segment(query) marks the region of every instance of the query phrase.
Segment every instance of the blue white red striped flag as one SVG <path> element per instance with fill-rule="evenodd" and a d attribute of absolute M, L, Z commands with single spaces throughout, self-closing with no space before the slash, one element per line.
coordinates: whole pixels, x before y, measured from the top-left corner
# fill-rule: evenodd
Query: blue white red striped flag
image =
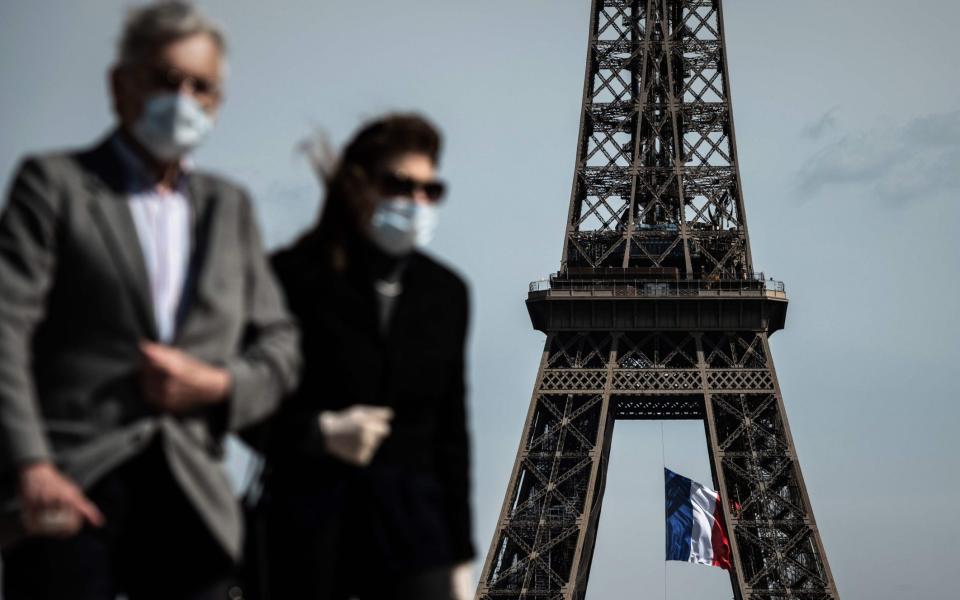
<path fill-rule="evenodd" d="M 666 560 L 674 560 L 715 566 L 729 570 L 731 566 L 731 555 L 728 536 L 724 525 L 721 500 L 718 493 L 665 468 L 666 509 Z"/>

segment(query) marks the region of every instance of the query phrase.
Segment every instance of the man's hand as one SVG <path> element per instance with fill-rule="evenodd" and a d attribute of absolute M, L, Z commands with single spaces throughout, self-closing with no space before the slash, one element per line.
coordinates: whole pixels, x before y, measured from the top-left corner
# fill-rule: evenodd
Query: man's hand
<path fill-rule="evenodd" d="M 60 537 L 69 537 L 79 532 L 86 522 L 97 528 L 104 524 L 105 519 L 98 509 L 83 493 L 79 487 L 65 477 L 51 463 L 41 462 L 23 467 L 20 472 L 19 491 L 24 527 L 28 535 Z"/>
<path fill-rule="evenodd" d="M 206 364 L 173 347 L 142 341 L 140 348 L 144 361 L 142 376 L 143 393 L 147 401 L 162 411 L 173 413 L 182 413 L 223 402 L 228 395 L 231 383 L 229 373 L 224 369 Z"/>
<path fill-rule="evenodd" d="M 452 598 L 455 600 L 471 600 L 474 596 L 474 575 L 472 563 L 466 562 L 454 566 L 451 571 L 451 578 Z"/>
<path fill-rule="evenodd" d="M 390 434 L 390 421 L 393 416 L 393 410 L 387 407 L 378 407 L 363 405 L 355 405 L 341 411 L 327 411 L 320 413 L 318 420 L 320 429 L 323 435 L 325 448 L 331 454 L 348 463 L 359 466 L 367 466 L 384 438 Z"/>

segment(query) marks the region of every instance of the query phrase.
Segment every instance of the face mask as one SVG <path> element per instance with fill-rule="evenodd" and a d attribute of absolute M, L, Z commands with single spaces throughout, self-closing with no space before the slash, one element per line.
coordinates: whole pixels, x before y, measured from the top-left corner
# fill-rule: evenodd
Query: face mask
<path fill-rule="evenodd" d="M 163 161 L 173 161 L 181 158 L 199 146 L 213 128 L 214 122 L 193 97 L 185 94 L 168 93 L 151 96 L 145 104 L 143 112 L 132 128 L 132 135 L 157 159 Z"/>
<path fill-rule="evenodd" d="M 432 204 L 417 203 L 409 199 L 399 198 L 379 201 L 369 224 L 368 233 L 371 240 L 383 251 L 393 256 L 399 256 L 410 253 L 414 248 L 422 248 L 432 240 L 438 221 L 437 208 Z"/>

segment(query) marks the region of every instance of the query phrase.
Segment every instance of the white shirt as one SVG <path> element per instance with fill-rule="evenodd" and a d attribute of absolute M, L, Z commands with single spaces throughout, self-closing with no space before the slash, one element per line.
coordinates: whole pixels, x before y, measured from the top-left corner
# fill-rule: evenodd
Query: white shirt
<path fill-rule="evenodd" d="M 113 137 L 116 149 L 127 169 L 126 176 L 128 184 L 128 204 L 137 232 L 148 276 L 155 320 L 159 341 L 168 344 L 172 342 L 176 331 L 177 318 L 188 269 L 191 244 L 191 209 L 183 177 L 175 190 L 161 190 L 151 181 L 140 159 L 123 141 L 118 134 Z"/>

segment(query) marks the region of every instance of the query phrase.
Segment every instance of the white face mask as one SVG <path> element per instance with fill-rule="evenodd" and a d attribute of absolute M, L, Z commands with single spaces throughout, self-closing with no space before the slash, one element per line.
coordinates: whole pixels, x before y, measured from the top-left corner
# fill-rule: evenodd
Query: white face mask
<path fill-rule="evenodd" d="M 173 161 L 181 158 L 199 146 L 213 128 L 214 121 L 192 96 L 178 93 L 165 93 L 152 96 L 146 102 L 142 114 L 132 127 L 132 135 L 157 159 L 163 161 Z"/>
<path fill-rule="evenodd" d="M 408 198 L 392 198 L 379 200 L 367 229 L 368 236 L 381 250 L 393 256 L 401 256 L 409 253 L 415 249 L 424 247 L 432 241 L 438 222 L 438 214 L 435 204 L 418 203 Z"/>

